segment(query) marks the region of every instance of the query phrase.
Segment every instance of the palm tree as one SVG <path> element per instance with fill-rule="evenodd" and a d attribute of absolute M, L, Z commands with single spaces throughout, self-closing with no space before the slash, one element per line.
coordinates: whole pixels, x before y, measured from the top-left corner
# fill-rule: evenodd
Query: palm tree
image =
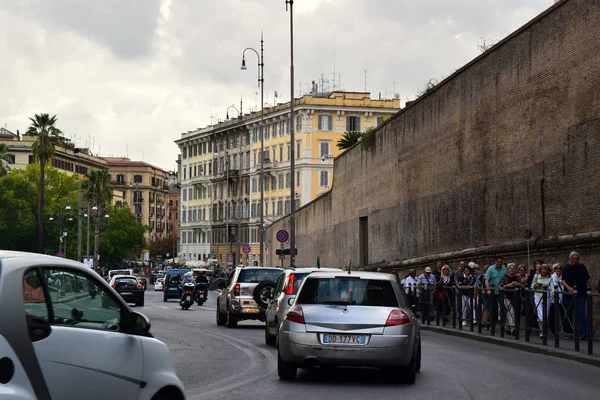
<path fill-rule="evenodd" d="M 84 182 L 86 195 L 89 204 L 96 208 L 94 218 L 95 218 L 94 243 L 94 270 L 96 270 L 98 254 L 99 240 L 100 216 L 107 211 L 113 197 L 111 181 L 111 177 L 107 170 L 94 170 L 89 173 L 86 181 Z"/>
<path fill-rule="evenodd" d="M 62 132 L 55 126 L 57 119 L 56 115 L 52 116 L 46 113 L 41 114 L 35 114 L 34 118 L 30 118 L 31 124 L 26 133 L 31 136 L 37 136 L 37 140 L 32 144 L 32 150 L 35 161 L 40 163 L 39 199 L 38 212 L 38 230 L 37 234 L 38 252 L 43 253 L 44 206 L 45 170 L 45 166 L 51 162 L 54 156 L 55 146 L 54 142 L 56 138 L 60 136 Z"/>
<path fill-rule="evenodd" d="M 347 149 L 355 145 L 360 139 L 362 135 L 362 133 L 361 132 L 353 131 L 348 131 L 343 134 L 340 140 L 338 140 L 337 145 L 338 149 L 343 150 Z"/>
<path fill-rule="evenodd" d="M 12 155 L 8 153 L 8 148 L 6 144 L 0 144 L 0 177 L 6 175 L 10 172 L 10 168 L 6 165 L 12 161 Z"/>

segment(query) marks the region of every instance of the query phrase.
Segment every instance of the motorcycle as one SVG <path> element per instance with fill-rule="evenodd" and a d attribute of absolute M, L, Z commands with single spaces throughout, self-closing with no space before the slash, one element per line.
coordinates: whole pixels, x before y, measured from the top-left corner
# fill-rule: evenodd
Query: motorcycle
<path fill-rule="evenodd" d="M 180 306 L 185 310 L 189 309 L 189 308 L 193 303 L 193 295 L 195 287 L 195 284 L 191 283 L 188 282 L 183 285 L 182 290 L 182 295 L 180 301 Z"/>
<path fill-rule="evenodd" d="M 92 299 L 96 299 L 95 298 L 97 294 L 97 288 L 95 286 L 91 286 L 87 288 L 89 289 L 88 290 L 89 294 Z"/>
<path fill-rule="evenodd" d="M 195 300 L 198 305 L 198 306 L 202 306 L 204 302 L 206 302 L 208 294 L 208 288 L 206 283 L 200 283 L 196 285 L 198 286 L 196 291 Z"/>

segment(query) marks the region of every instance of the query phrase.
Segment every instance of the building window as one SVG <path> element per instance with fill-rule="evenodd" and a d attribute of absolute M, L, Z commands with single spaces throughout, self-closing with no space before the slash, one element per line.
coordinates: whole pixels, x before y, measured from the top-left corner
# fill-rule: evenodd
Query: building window
<path fill-rule="evenodd" d="M 302 130 L 302 116 L 300 115 L 299 114 L 296 118 L 296 131 L 298 131 L 298 132 Z"/>
<path fill-rule="evenodd" d="M 283 145 L 280 145 L 279 148 L 279 160 L 281 163 L 284 159 L 283 156 Z"/>
<path fill-rule="evenodd" d="M 300 158 L 301 150 L 301 141 L 297 141 L 296 151 L 295 158 L 298 159 Z"/>
<path fill-rule="evenodd" d="M 33 155 L 29 155 L 28 159 L 28 163 L 31 164 L 33 164 L 34 163 L 34 159 Z"/>
<path fill-rule="evenodd" d="M 185 159 L 187 158 L 187 147 L 183 147 L 182 150 L 182 158 Z"/>
<path fill-rule="evenodd" d="M 9 154 L 7 155 L 8 157 L 8 164 L 15 164 L 15 155 L 13 154 Z"/>
<path fill-rule="evenodd" d="M 185 243 L 183 244 L 187 243 L 187 232 L 183 231 L 185 232 L 182 232 L 182 243 Z"/>
<path fill-rule="evenodd" d="M 142 175 L 134 175 L 134 183 L 142 183 Z"/>
<path fill-rule="evenodd" d="M 289 118 L 285 120 L 286 124 L 286 134 L 289 134 L 290 132 L 290 120 Z"/>
<path fill-rule="evenodd" d="M 300 182 L 301 172 L 298 171 L 296 174 L 296 187 L 300 187 Z"/>
<path fill-rule="evenodd" d="M 327 158 L 330 153 L 330 142 L 326 141 L 321 141 L 320 143 L 319 141 L 320 151 L 320 157 L 326 156 Z"/>
<path fill-rule="evenodd" d="M 285 134 L 285 130 L 284 125 L 285 121 L 281 120 L 283 121 L 280 121 L 280 124 L 279 135 L 282 136 Z"/>
<path fill-rule="evenodd" d="M 318 118 L 318 130 L 321 131 L 332 131 L 332 116 L 327 114 L 320 114 Z"/>
<path fill-rule="evenodd" d="M 277 133 L 277 124 L 275 121 L 272 125 L 272 136 L 275 137 L 276 137 Z"/>
<path fill-rule="evenodd" d="M 329 185 L 329 171 L 320 171 L 320 175 L 319 186 L 322 187 L 328 187 Z"/>
<path fill-rule="evenodd" d="M 346 131 L 353 131 L 360 132 L 360 117 L 356 116 L 348 116 L 347 118 L 346 127 Z"/>
<path fill-rule="evenodd" d="M 290 145 L 288 142 L 287 147 L 287 161 L 290 161 L 291 151 Z"/>
<path fill-rule="evenodd" d="M 282 200 L 278 200 L 277 205 L 277 215 L 281 216 L 283 213 L 283 202 Z"/>
<path fill-rule="evenodd" d="M 278 161 L 276 159 L 276 147 L 274 146 L 272 146 L 272 161 L 274 162 Z"/>
<path fill-rule="evenodd" d="M 291 184 L 291 176 L 289 172 L 287 173 L 286 174 L 286 189 L 289 189 Z"/>
<path fill-rule="evenodd" d="M 284 175 L 282 174 L 279 175 L 278 189 L 280 190 L 284 189 L 284 183 L 283 178 L 284 180 Z"/>
<path fill-rule="evenodd" d="M 291 209 L 290 208 L 290 201 L 291 200 L 287 199 L 285 201 L 285 213 L 286 215 L 290 213 Z"/>

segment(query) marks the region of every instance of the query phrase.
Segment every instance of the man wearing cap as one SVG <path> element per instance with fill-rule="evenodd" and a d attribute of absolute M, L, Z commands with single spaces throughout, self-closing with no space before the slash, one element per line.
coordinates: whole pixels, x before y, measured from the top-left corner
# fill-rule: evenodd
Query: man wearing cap
<path fill-rule="evenodd" d="M 404 281 L 404 285 L 405 291 L 408 296 L 411 305 L 417 304 L 418 282 L 416 278 L 416 273 L 415 269 L 410 269 L 408 275 Z"/>
<path fill-rule="evenodd" d="M 431 297 L 437 283 L 437 280 L 435 276 L 432 272 L 432 268 L 426 267 L 423 273 L 419 276 L 417 280 L 418 284 L 418 288 L 420 292 L 420 302 L 423 303 L 428 304 L 428 308 L 424 308 L 427 312 L 424 316 L 433 318 L 433 313 L 434 311 L 433 306 L 434 302 Z"/>

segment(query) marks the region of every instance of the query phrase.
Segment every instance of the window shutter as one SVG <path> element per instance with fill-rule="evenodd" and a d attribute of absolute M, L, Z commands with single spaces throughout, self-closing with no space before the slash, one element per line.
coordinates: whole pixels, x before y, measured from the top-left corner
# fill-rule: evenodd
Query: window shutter
<path fill-rule="evenodd" d="M 332 131 L 332 116 L 327 116 L 328 124 L 328 131 Z"/>
<path fill-rule="evenodd" d="M 348 116 L 346 119 L 346 131 L 350 131 L 352 130 L 351 123 L 351 117 Z"/>
<path fill-rule="evenodd" d="M 323 123 L 322 125 L 323 116 L 321 115 L 319 115 L 318 120 L 318 130 L 321 131 L 323 130 L 323 125 L 322 127 Z"/>

